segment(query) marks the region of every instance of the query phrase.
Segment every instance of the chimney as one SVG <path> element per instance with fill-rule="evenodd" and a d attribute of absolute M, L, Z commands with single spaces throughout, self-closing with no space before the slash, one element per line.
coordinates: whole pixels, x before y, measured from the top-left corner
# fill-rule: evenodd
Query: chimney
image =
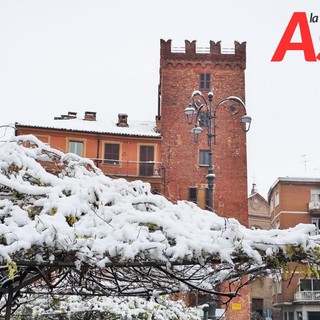
<path fill-rule="evenodd" d="M 162 124 L 161 117 L 160 115 L 157 115 L 155 119 L 156 119 L 156 125 L 155 130 L 157 133 L 161 133 Z"/>
<path fill-rule="evenodd" d="M 96 121 L 96 112 L 86 111 L 85 110 L 84 120 L 89 121 Z"/>
<path fill-rule="evenodd" d="M 59 117 L 54 117 L 54 120 L 64 120 L 75 119 L 77 115 L 77 113 L 75 112 L 71 112 L 69 111 L 67 115 L 62 115 Z"/>
<path fill-rule="evenodd" d="M 69 110 L 68 115 L 69 119 L 75 119 L 77 116 L 77 112 L 70 112 Z"/>
<path fill-rule="evenodd" d="M 128 115 L 126 114 L 121 113 L 119 114 L 118 115 L 118 123 L 116 125 L 120 127 L 127 127 L 129 126 L 127 122 Z"/>

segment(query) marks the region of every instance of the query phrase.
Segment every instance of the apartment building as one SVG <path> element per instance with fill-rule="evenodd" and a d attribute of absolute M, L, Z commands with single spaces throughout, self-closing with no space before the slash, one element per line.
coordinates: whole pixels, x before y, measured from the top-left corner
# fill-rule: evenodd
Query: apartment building
<path fill-rule="evenodd" d="M 161 134 L 157 131 L 155 121 L 130 121 L 127 114 L 119 114 L 117 119 L 98 119 L 96 112 L 86 111 L 84 115 L 78 116 L 76 112 L 71 112 L 40 123 L 30 123 L 18 122 L 15 124 L 16 128 L 16 135 L 33 134 L 42 141 L 51 145 L 52 147 L 67 153 L 74 153 L 80 156 L 91 159 L 106 175 L 116 178 L 124 178 L 129 181 L 136 180 L 142 180 L 150 183 L 154 192 L 160 192 L 163 181 L 163 173 L 160 152 Z"/>
<path fill-rule="evenodd" d="M 270 205 L 271 217 L 271 224 L 273 228 L 287 229 L 301 223 L 313 224 L 317 227 L 315 232 L 319 232 L 320 222 L 320 179 L 314 178 L 279 177 L 270 188 L 268 195 L 268 200 Z M 273 302 L 274 306 L 280 308 L 282 315 L 281 319 L 288 320 L 316 320 L 320 319 L 320 280 L 313 276 L 304 268 L 300 266 L 291 264 L 287 273 L 283 275 L 283 280 L 274 283 Z"/>

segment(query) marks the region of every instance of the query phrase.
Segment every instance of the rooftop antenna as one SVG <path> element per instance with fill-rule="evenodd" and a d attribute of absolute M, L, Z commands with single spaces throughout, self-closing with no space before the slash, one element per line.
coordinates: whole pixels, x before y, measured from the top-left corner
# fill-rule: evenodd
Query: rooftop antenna
<path fill-rule="evenodd" d="M 304 165 L 305 171 L 307 171 L 307 162 L 310 161 L 306 159 L 306 154 L 302 154 L 301 157 L 305 158 L 304 159 L 302 162 Z"/>

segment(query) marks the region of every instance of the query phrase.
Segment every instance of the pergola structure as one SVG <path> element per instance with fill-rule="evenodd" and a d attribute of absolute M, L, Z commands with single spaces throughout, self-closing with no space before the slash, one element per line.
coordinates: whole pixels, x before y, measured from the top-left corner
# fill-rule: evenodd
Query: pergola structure
<path fill-rule="evenodd" d="M 24 296 L 50 295 L 107 296 L 128 296 L 151 297 L 195 290 L 211 294 L 217 299 L 232 300 L 241 288 L 257 278 L 280 271 L 291 262 L 306 264 L 315 274 L 319 259 L 319 237 L 310 235 L 315 230 L 313 225 L 300 225 L 288 230 L 255 230 L 245 228 L 234 219 L 226 219 L 199 208 L 192 203 L 184 202 L 173 204 L 161 196 L 152 194 L 149 185 L 139 181 L 129 183 L 122 179 L 113 180 L 103 175 L 90 160 L 63 153 L 51 148 L 32 136 L 19 136 L 0 144 L 1 173 L 0 178 L 1 193 L 0 206 L 0 309 L 6 320 L 20 307 L 19 299 Z M 230 283 L 230 290 L 219 291 L 221 284 Z"/>
<path fill-rule="evenodd" d="M 202 265 L 198 262 L 187 261 L 170 264 L 155 262 L 145 262 L 113 263 L 107 264 L 103 269 L 83 263 L 80 268 L 69 262 L 41 263 L 26 261 L 18 262 L 13 278 L 10 277 L 7 266 L 1 267 L 1 286 L 0 290 L 1 304 L 1 313 L 5 315 L 5 319 L 9 319 L 14 312 L 20 305 L 19 298 L 38 295 L 65 296 L 74 295 L 86 297 L 99 296 L 135 296 L 149 298 L 155 295 L 164 295 L 184 292 L 192 290 L 213 295 L 217 301 L 222 297 L 226 297 L 228 301 L 237 296 L 239 290 L 244 286 L 255 280 L 275 271 L 275 264 L 272 260 L 267 265 L 252 267 L 249 261 L 246 263 L 242 260 L 232 268 L 230 264 L 223 264 L 219 261 L 208 261 Z M 212 288 L 218 288 L 223 283 L 216 277 L 222 270 L 230 274 L 224 281 L 230 280 L 230 283 L 236 283 L 235 291 L 220 292 Z M 297 256 L 290 260 L 300 262 L 301 257 Z M 287 259 L 283 256 L 283 262 L 287 264 Z"/>

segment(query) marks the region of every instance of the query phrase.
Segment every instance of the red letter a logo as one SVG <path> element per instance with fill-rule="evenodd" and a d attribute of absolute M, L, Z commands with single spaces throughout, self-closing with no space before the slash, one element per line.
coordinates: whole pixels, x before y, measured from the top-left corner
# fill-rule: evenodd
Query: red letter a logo
<path fill-rule="evenodd" d="M 305 12 L 294 12 L 288 25 L 277 48 L 271 60 L 272 61 L 282 61 L 287 50 L 300 50 L 304 51 L 305 61 L 316 61 L 317 59 L 314 49 L 306 14 Z M 291 42 L 294 32 L 299 24 L 301 37 L 301 42 Z"/>

